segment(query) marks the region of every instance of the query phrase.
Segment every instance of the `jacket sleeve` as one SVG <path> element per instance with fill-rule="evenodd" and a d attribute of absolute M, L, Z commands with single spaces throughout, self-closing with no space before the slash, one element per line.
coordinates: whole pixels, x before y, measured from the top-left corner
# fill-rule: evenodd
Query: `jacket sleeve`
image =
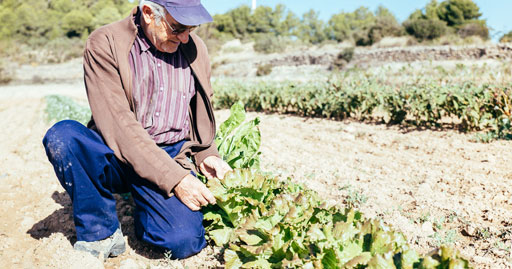
<path fill-rule="evenodd" d="M 198 49 L 200 56 L 204 61 L 203 67 L 206 74 L 207 80 L 207 85 L 203 86 L 207 89 L 204 89 L 210 102 L 213 96 L 213 89 L 211 83 L 211 67 L 207 47 L 203 40 L 199 36 L 194 35 L 194 41 Z M 210 156 L 214 156 L 221 157 L 217 149 L 217 146 L 213 140 L 210 146 L 196 153 L 195 157 L 194 157 L 197 168 L 206 158 Z"/>
<path fill-rule="evenodd" d="M 105 140 L 106 144 L 111 148 L 119 159 L 130 164 L 138 175 L 153 183 L 166 194 L 170 197 L 172 189 L 190 172 L 182 167 L 163 150 L 158 147 L 136 119 L 135 114 L 131 111 L 128 99 L 133 97 L 127 95 L 123 87 L 117 62 L 114 56 L 115 48 L 109 34 L 104 31 L 96 31 L 91 35 L 86 44 L 84 55 L 84 77 L 87 94 L 93 117 L 98 130 Z"/>

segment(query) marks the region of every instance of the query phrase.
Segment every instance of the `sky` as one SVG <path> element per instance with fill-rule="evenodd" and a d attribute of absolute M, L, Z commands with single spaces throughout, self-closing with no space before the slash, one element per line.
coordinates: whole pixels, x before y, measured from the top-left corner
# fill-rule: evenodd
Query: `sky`
<path fill-rule="evenodd" d="M 257 0 L 257 5 L 262 5 L 274 7 L 278 4 L 283 4 L 290 10 L 299 16 L 312 9 L 318 12 L 321 19 L 327 22 L 332 15 L 341 12 L 351 12 L 361 6 L 365 6 L 375 11 L 378 6 L 382 5 L 390 10 L 397 18 L 401 22 L 405 20 L 414 10 L 423 8 L 431 0 L 390 0 L 386 1 L 380 0 L 315 0 L 311 1 L 299 0 Z M 492 28 L 491 35 L 493 40 L 497 40 L 505 33 L 512 31 L 512 0 L 473 0 L 480 8 L 480 12 L 483 13 L 481 19 L 486 19 L 489 27 Z M 202 0 L 203 4 L 212 15 L 224 13 L 229 10 L 244 4 L 251 6 L 253 0 Z"/>

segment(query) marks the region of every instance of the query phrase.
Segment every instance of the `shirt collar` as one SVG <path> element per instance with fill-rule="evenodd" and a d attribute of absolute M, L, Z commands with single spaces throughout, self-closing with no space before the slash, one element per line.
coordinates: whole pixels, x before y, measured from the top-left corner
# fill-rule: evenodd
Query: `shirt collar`
<path fill-rule="evenodd" d="M 146 52 L 148 50 L 154 46 L 152 44 L 145 35 L 140 22 L 141 18 L 141 14 L 140 9 L 139 9 L 134 19 L 134 22 L 138 30 L 137 33 L 136 42 L 138 42 L 140 49 L 140 53 Z"/>

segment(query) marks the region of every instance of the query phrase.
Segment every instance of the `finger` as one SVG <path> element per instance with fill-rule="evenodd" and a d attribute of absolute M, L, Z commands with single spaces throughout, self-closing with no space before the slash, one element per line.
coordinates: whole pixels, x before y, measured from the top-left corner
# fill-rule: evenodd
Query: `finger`
<path fill-rule="evenodd" d="M 230 171 L 232 171 L 231 167 L 228 166 L 230 165 L 228 165 L 224 163 L 224 164 L 219 167 L 221 167 L 220 171 L 217 172 L 217 176 L 221 179 L 224 179 L 225 175 Z"/>
<path fill-rule="evenodd" d="M 204 198 L 202 194 L 197 197 L 197 201 L 201 206 L 205 206 L 209 204 L 209 203 L 205 197 Z"/>
<path fill-rule="evenodd" d="M 204 198 L 211 204 L 213 205 L 216 204 L 216 200 L 212 193 L 209 189 L 206 188 L 206 191 L 204 192 L 203 193 Z"/>
<path fill-rule="evenodd" d="M 201 167 L 200 168 L 200 169 L 203 175 L 207 177 L 207 179 L 211 179 L 214 178 L 214 175 L 209 171 L 212 170 L 207 167 L 203 166 Z"/>
<path fill-rule="evenodd" d="M 199 206 L 194 203 L 190 201 L 189 201 L 185 203 L 184 203 L 189 209 L 193 211 L 197 211 L 200 210 L 200 206 Z"/>

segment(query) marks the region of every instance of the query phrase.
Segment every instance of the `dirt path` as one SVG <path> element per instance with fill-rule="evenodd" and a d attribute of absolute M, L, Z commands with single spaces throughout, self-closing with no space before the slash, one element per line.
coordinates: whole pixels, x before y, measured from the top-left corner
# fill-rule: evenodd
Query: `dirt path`
<path fill-rule="evenodd" d="M 454 243 L 477 268 L 512 268 L 510 261 L 512 238 L 512 206 L 510 182 L 512 178 L 512 142 L 504 141 L 482 144 L 469 142 L 472 136 L 450 131 L 405 131 L 398 128 L 352 122 L 341 122 L 276 115 L 250 113 L 251 117 L 259 116 L 261 120 L 263 168 L 307 185 L 320 193 L 333 203 L 349 203 L 360 207 L 367 217 L 381 217 L 385 222 L 404 233 L 415 248 L 424 253 L 433 249 L 440 243 Z M 168 261 L 161 253 L 137 241 L 133 233 L 130 201 L 119 198 L 118 210 L 129 247 L 126 253 L 103 264 L 92 256 L 73 251 L 72 244 L 76 241 L 69 198 L 59 184 L 42 148 L 41 139 L 50 125 L 44 121 L 44 96 L 50 94 L 64 94 L 85 99 L 83 86 L 76 84 L 62 84 L 0 87 L 0 116 L 5 124 L 0 136 L 0 244 L 0 268 L 115 268 L 202 267 L 218 265 L 214 250 L 208 248 L 195 257 L 182 261 Z M 217 111 L 218 123 L 226 118 L 229 111 Z"/>

